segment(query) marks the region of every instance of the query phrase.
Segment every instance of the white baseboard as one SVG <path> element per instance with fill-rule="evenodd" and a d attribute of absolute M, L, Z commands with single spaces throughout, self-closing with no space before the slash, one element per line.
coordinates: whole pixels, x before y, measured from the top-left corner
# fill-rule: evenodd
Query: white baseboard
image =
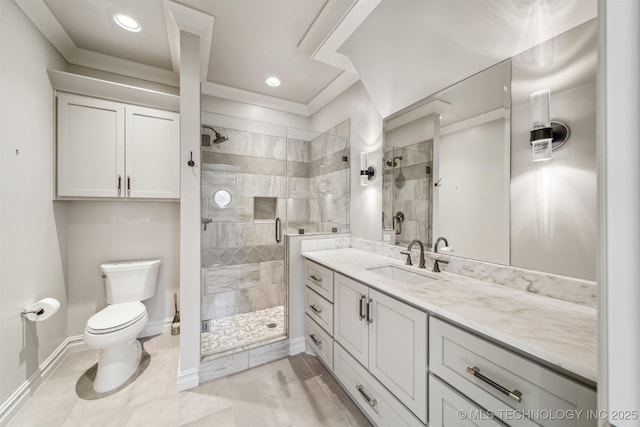
<path fill-rule="evenodd" d="M 36 391 L 43 382 L 50 376 L 66 357 L 68 353 L 78 351 L 76 348 L 83 346 L 82 336 L 67 337 L 39 367 L 0 407 L 0 426 L 6 426 L 9 422 L 26 402 Z"/>
<path fill-rule="evenodd" d="M 177 379 L 177 391 L 179 392 L 193 388 L 198 386 L 200 382 L 199 375 L 199 368 L 195 367 L 187 370 L 178 372 Z"/>
<path fill-rule="evenodd" d="M 166 333 L 170 332 L 173 319 L 173 317 L 170 317 L 163 320 L 151 322 L 149 322 L 143 330 L 137 337 L 141 338 L 152 336 Z"/>
<path fill-rule="evenodd" d="M 82 335 L 78 335 L 76 336 L 72 336 L 67 339 L 68 343 L 67 348 L 69 353 L 75 353 L 81 351 L 87 350 L 90 348 L 86 344 Z"/>
<path fill-rule="evenodd" d="M 304 352 L 306 348 L 306 342 L 305 337 L 299 337 L 297 338 L 291 338 L 289 341 L 290 348 L 289 353 L 291 355 L 295 355 Z"/>

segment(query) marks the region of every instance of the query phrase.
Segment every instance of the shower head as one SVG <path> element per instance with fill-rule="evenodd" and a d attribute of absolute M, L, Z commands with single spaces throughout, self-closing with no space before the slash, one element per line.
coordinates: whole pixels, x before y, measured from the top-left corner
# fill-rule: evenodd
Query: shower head
<path fill-rule="evenodd" d="M 224 136 L 214 128 L 210 126 L 206 125 L 202 125 L 202 129 L 207 129 L 213 131 L 215 135 L 215 139 L 213 140 L 213 144 L 218 144 L 224 142 L 228 140 L 228 137 Z M 211 143 L 209 135 L 203 134 L 202 137 L 202 145 L 205 146 L 210 146 Z"/>
<path fill-rule="evenodd" d="M 396 156 L 395 158 L 394 156 L 392 161 L 390 160 L 386 161 L 386 164 L 391 167 L 395 167 L 399 165 L 398 164 L 396 161 L 396 159 L 401 160 L 399 161 L 403 160 L 403 157 L 401 156 Z"/>

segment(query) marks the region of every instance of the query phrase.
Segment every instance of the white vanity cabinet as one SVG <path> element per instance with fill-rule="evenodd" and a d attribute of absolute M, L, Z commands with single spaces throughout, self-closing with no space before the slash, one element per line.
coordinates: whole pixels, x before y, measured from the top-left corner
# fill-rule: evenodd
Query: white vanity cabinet
<path fill-rule="evenodd" d="M 422 421 L 426 423 L 427 409 L 427 314 L 423 312 L 340 274 L 334 273 L 334 338 L 340 345 Z"/>
<path fill-rule="evenodd" d="M 597 420 L 587 416 L 588 411 L 596 408 L 596 391 L 590 388 L 493 343 L 431 316 L 429 328 L 429 367 L 432 373 L 450 386 L 452 394 L 458 392 L 495 415 L 507 425 L 529 427 L 529 426 L 580 427 L 595 426 Z M 430 407 L 433 396 L 429 395 Z"/>
<path fill-rule="evenodd" d="M 333 281 L 334 273 L 321 265 L 305 260 L 306 287 L 305 292 L 305 335 L 307 347 L 311 349 L 329 369 L 333 370 L 334 357 L 333 322 L 333 293 L 334 285 Z"/>
<path fill-rule="evenodd" d="M 71 94 L 59 93 L 57 101 L 57 193 L 58 197 L 81 198 L 135 198 L 178 199 L 180 195 L 180 150 L 179 117 L 177 113 L 136 106 Z"/>
<path fill-rule="evenodd" d="M 471 401 L 455 391 L 438 379 L 432 375 L 429 375 L 429 425 L 436 427 L 444 426 L 485 427 L 504 427 L 504 425 L 496 420 L 494 415 L 491 415 L 477 406 Z"/>

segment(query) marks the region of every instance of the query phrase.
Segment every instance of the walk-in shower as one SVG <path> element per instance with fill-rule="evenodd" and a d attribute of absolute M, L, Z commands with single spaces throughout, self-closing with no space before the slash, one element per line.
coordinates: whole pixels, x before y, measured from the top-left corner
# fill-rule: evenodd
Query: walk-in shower
<path fill-rule="evenodd" d="M 202 248 L 201 339 L 201 354 L 206 357 L 241 351 L 288 337 L 288 293 L 285 268 L 285 233 L 348 232 L 349 180 L 349 121 L 323 134 L 211 113 L 203 113 L 203 135 L 206 131 L 214 138 L 210 144 L 202 144 L 202 169 L 201 192 L 202 216 L 201 241 Z M 228 138 L 222 144 L 215 141 L 220 137 Z"/>

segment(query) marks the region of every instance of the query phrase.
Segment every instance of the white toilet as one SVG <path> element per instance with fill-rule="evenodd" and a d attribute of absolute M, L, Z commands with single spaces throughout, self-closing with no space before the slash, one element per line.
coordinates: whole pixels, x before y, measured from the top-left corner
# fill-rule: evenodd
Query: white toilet
<path fill-rule="evenodd" d="M 92 316 L 88 321 L 84 333 L 84 340 L 88 347 L 100 350 L 98 366 L 94 386 L 96 392 L 103 393 L 116 389 L 127 381 L 137 370 L 141 357 L 141 345 L 137 338 L 148 322 L 148 314 L 145 306 L 141 301 L 152 297 L 156 294 L 158 273 L 161 260 L 152 260 L 109 263 L 100 266 L 105 279 L 107 307 Z"/>

